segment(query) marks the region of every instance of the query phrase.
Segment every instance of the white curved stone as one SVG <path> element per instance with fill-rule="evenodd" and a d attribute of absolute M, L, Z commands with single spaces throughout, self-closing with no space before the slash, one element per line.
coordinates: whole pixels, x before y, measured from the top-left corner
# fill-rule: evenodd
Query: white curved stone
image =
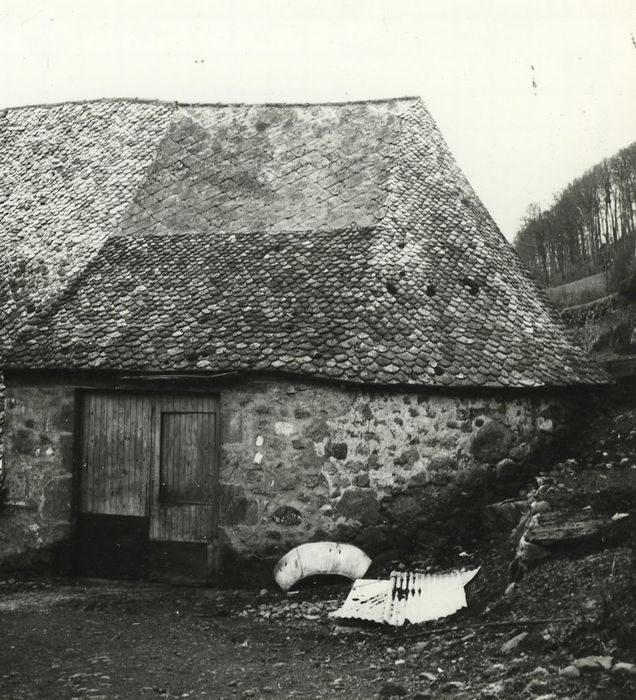
<path fill-rule="evenodd" d="M 340 575 L 354 580 L 363 577 L 371 563 L 371 559 L 361 550 L 353 545 L 328 541 L 303 544 L 291 550 L 280 559 L 274 568 L 274 577 L 279 586 L 286 591 L 303 578 L 314 575 Z"/>

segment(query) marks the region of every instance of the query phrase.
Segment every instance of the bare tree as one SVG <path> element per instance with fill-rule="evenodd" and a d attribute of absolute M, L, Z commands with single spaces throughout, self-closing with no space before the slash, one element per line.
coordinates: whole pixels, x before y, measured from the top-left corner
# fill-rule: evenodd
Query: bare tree
<path fill-rule="evenodd" d="M 611 157 L 604 160 L 573 181 L 556 196 L 552 206 L 544 211 L 536 204 L 529 205 L 515 238 L 515 245 L 520 256 L 539 280 L 549 286 L 576 279 L 600 272 L 608 273 L 618 255 L 625 257 L 627 251 L 634 253 L 633 240 L 636 236 L 636 142 Z"/>

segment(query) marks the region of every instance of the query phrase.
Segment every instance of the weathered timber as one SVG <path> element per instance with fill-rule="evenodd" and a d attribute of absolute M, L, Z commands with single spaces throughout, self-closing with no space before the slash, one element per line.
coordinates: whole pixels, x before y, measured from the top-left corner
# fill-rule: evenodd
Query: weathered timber
<path fill-rule="evenodd" d="M 570 544 L 618 536 L 623 528 L 620 521 L 614 522 L 609 518 L 586 512 L 557 511 L 540 513 L 532 517 L 528 523 L 524 536 L 529 543 L 546 547 L 562 544 Z"/>

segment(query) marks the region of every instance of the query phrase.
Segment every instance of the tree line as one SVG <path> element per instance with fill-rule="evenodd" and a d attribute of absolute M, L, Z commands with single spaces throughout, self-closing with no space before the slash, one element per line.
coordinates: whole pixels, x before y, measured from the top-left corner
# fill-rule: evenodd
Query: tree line
<path fill-rule="evenodd" d="M 515 235 L 514 244 L 519 255 L 540 282 L 547 286 L 553 286 L 601 272 L 608 274 L 608 286 L 613 286 L 610 277 L 622 274 L 618 268 L 627 268 L 634 255 L 634 244 L 636 240 L 636 141 L 611 157 L 603 160 L 572 182 L 558 195 L 550 208 L 543 210 L 535 203 L 529 206 L 520 229 Z"/>

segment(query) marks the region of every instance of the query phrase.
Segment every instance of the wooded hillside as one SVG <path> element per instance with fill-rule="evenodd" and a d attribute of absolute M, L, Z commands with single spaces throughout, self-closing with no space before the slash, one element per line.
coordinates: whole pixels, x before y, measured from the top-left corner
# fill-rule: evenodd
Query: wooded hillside
<path fill-rule="evenodd" d="M 608 273 L 610 289 L 621 281 L 633 256 L 636 233 L 636 141 L 610 158 L 604 160 L 573 181 L 556 197 L 553 206 L 543 211 L 536 203 L 529 206 L 525 220 L 515 237 L 514 243 L 518 253 L 540 282 L 548 287 L 602 272 Z"/>

